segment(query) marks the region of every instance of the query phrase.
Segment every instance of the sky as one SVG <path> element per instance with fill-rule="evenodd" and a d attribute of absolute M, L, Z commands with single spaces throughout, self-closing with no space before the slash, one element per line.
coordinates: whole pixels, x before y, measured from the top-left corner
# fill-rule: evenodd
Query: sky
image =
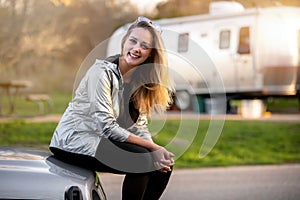
<path fill-rule="evenodd" d="M 142 13 L 152 12 L 155 7 L 157 4 L 157 3 L 166 1 L 168 0 L 130 0 L 134 5 L 135 3 L 137 7 L 139 12 Z"/>

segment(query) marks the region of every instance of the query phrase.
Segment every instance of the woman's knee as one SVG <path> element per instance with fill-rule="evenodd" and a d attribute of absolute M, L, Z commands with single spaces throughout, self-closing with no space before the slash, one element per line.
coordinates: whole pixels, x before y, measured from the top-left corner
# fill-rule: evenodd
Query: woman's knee
<path fill-rule="evenodd" d="M 96 156 L 98 160 L 107 165 L 113 168 L 126 173 L 142 173 L 147 172 L 155 170 L 154 169 L 153 161 L 151 152 L 147 149 L 143 147 L 136 145 L 124 142 L 118 142 L 107 140 L 101 142 L 97 151 Z"/>

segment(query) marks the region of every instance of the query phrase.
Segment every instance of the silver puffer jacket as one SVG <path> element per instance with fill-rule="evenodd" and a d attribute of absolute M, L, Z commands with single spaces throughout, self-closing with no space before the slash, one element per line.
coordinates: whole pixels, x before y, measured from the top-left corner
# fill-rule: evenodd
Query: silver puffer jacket
<path fill-rule="evenodd" d="M 117 121 L 120 113 L 120 107 L 124 88 L 123 79 L 117 65 L 111 62 L 104 60 L 96 60 L 81 81 L 76 91 L 75 96 L 69 104 L 60 121 L 55 131 L 50 144 L 50 147 L 58 148 L 70 152 L 94 156 L 99 144 L 101 138 L 107 138 L 122 142 L 128 138 L 130 133 L 135 134 L 147 140 L 151 140 L 151 136 L 148 130 L 147 116 L 144 114 L 140 114 L 136 122 L 127 129 L 120 127 Z"/>

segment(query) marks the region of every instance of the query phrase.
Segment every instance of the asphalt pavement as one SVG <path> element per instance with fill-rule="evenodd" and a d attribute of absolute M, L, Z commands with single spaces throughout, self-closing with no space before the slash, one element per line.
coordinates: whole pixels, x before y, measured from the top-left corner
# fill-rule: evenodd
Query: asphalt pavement
<path fill-rule="evenodd" d="M 300 200 L 300 164 L 290 164 L 288 165 L 251 166 L 220 167 L 214 168 L 182 169 L 174 170 L 169 183 L 161 199 L 162 200 Z M 121 200 L 121 187 L 124 176 L 122 175 L 106 174 L 100 174 L 100 178 L 107 196 L 109 200 Z"/>
<path fill-rule="evenodd" d="M 221 114 L 213 115 L 200 113 L 190 112 L 185 112 L 169 111 L 171 112 L 167 112 L 163 115 L 154 115 L 153 114 L 152 119 L 157 119 L 161 120 L 168 119 L 176 119 L 178 120 L 183 119 L 216 120 L 232 120 L 243 121 L 247 120 L 262 121 L 285 122 L 285 121 L 296 122 L 300 122 L 300 113 L 287 114 L 281 113 L 282 114 L 274 113 L 268 113 L 268 115 L 264 115 L 260 117 L 243 117 L 242 115 L 236 114 L 229 114 L 219 115 Z M 31 117 L 9 116 L 0 116 L 0 122 L 19 120 L 18 119 L 24 120 L 30 122 L 57 122 L 60 120 L 61 116 L 60 114 L 50 114 L 48 115 L 40 115 Z"/>

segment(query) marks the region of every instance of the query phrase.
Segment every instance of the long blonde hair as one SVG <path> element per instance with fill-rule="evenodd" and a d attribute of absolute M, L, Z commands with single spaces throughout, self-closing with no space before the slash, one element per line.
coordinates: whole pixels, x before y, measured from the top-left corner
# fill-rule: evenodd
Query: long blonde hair
<path fill-rule="evenodd" d="M 141 112 L 151 114 L 152 111 L 161 112 L 165 111 L 173 102 L 173 95 L 174 91 L 173 82 L 170 77 L 167 62 L 166 54 L 163 42 L 160 34 L 151 24 L 147 22 L 142 21 L 140 22 L 136 22 L 131 25 L 122 40 L 122 50 L 126 40 L 129 36 L 133 29 L 138 28 L 143 28 L 147 30 L 151 33 L 153 41 L 151 55 L 144 63 L 137 67 L 132 76 L 133 77 L 130 84 L 132 84 L 132 94 L 131 99 L 134 103 L 135 107 Z"/>

